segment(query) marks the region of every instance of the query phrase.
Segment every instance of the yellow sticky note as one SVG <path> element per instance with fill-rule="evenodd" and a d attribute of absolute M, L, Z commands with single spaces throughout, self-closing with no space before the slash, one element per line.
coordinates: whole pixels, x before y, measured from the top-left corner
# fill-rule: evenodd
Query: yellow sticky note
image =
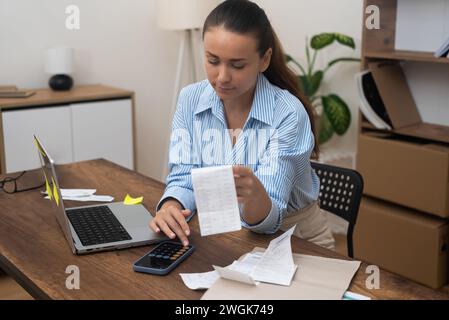
<path fill-rule="evenodd" d="M 45 154 L 41 148 L 36 140 L 34 140 L 36 146 L 39 151 L 44 158 L 45 156 Z"/>
<path fill-rule="evenodd" d="M 53 196 L 51 188 L 48 181 L 46 177 L 45 176 L 46 188 L 46 192 L 50 199 L 51 201 L 53 198 Z"/>
<path fill-rule="evenodd" d="M 55 182 L 52 176 L 53 190 L 53 194 L 55 201 L 57 205 L 58 207 L 59 205 L 59 196 L 57 191 Z"/>
<path fill-rule="evenodd" d="M 133 198 L 127 194 L 123 202 L 124 202 L 125 205 L 134 205 L 142 203 L 143 199 L 143 196 L 137 198 Z"/>

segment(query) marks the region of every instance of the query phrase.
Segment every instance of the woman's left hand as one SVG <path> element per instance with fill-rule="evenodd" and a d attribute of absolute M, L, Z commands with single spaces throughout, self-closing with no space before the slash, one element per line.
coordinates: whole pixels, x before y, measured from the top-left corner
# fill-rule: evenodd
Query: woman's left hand
<path fill-rule="evenodd" d="M 244 218 L 247 223 L 255 224 L 263 220 L 267 216 L 271 209 L 271 200 L 266 191 L 263 185 L 250 168 L 242 166 L 233 166 L 233 171 L 237 195 L 238 202 L 244 205 Z"/>

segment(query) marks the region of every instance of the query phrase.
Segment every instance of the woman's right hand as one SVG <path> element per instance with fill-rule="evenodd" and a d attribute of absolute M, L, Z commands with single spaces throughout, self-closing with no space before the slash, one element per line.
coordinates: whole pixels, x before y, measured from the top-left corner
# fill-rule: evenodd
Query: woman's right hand
<path fill-rule="evenodd" d="M 182 211 L 181 206 L 176 200 L 167 200 L 163 205 L 149 224 L 150 228 L 157 233 L 161 231 L 165 233 L 170 239 L 174 239 L 177 235 L 180 240 L 184 246 L 187 246 L 189 242 L 187 237 L 190 235 L 190 229 L 186 221 L 186 217 L 190 216 L 191 212 L 187 209 Z"/>

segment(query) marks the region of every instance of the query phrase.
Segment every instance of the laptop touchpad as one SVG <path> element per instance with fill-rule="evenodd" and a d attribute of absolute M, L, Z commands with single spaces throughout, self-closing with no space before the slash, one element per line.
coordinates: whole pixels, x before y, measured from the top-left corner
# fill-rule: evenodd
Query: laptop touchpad
<path fill-rule="evenodd" d="M 113 212 L 121 223 L 122 223 L 124 227 L 128 229 L 138 227 L 143 227 L 148 228 L 148 224 L 152 217 L 147 209 L 141 205 L 125 205 L 122 203 L 113 203 L 108 205 Z"/>

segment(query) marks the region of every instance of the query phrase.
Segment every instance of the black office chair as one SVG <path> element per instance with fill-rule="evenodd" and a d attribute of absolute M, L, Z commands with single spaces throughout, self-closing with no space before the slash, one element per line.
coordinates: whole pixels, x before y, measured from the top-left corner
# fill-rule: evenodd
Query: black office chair
<path fill-rule="evenodd" d="M 325 210 L 342 218 L 349 222 L 347 233 L 347 245 L 349 257 L 353 258 L 353 231 L 356 223 L 358 212 L 363 190 L 363 178 L 357 171 L 325 164 L 315 162 L 311 162 L 312 166 L 320 180 L 320 189 L 319 200 L 321 209 Z"/>

